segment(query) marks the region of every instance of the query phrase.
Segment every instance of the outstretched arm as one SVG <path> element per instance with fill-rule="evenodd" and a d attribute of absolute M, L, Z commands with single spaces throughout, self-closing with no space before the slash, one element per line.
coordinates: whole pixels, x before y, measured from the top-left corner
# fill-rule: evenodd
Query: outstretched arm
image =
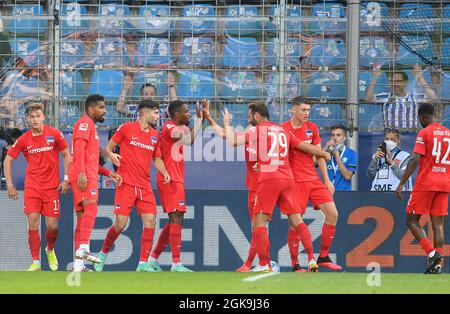
<path fill-rule="evenodd" d="M 419 161 L 421 156 L 417 153 L 413 153 L 411 156 L 404 174 L 395 192 L 397 197 L 401 200 L 403 200 L 403 196 L 402 194 L 403 188 L 405 184 L 418 167 Z"/>

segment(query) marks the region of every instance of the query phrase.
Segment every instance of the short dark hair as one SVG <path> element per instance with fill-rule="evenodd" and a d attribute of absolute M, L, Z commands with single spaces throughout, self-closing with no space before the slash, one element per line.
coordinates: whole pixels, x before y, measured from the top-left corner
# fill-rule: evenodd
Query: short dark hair
<path fill-rule="evenodd" d="M 180 100 L 170 101 L 168 108 L 168 111 L 172 119 L 174 117 L 176 112 L 180 111 L 184 104 L 186 104 L 188 103 Z"/>
<path fill-rule="evenodd" d="M 397 74 L 397 75 L 401 75 L 403 80 L 405 81 L 409 81 L 409 78 L 406 72 L 402 71 L 395 71 L 391 73 L 390 79 L 394 78 L 392 77 Z"/>
<path fill-rule="evenodd" d="M 425 103 L 420 105 L 418 111 L 418 115 L 425 117 L 430 118 L 435 116 L 435 109 L 433 105 L 429 103 Z"/>
<path fill-rule="evenodd" d="M 140 89 L 140 94 L 142 94 L 143 89 L 149 87 L 151 87 L 155 89 L 155 92 L 157 92 L 157 90 L 156 86 L 150 83 L 146 83 L 142 85 Z"/>
<path fill-rule="evenodd" d="M 97 106 L 98 102 L 103 101 L 104 103 L 104 96 L 103 96 L 99 94 L 92 94 L 87 97 L 85 101 L 85 109 L 87 112 L 88 107 L 95 106 Z"/>
<path fill-rule="evenodd" d="M 331 131 L 338 129 L 340 129 L 344 131 L 344 133 L 347 133 L 348 131 L 347 127 L 343 126 L 345 125 L 337 124 L 339 125 L 335 125 L 331 127 Z"/>
<path fill-rule="evenodd" d="M 141 101 L 138 107 L 138 111 L 142 110 L 143 109 L 159 109 L 159 105 L 158 103 L 154 101 L 149 99 L 144 99 L 146 100 L 141 100 Z"/>
<path fill-rule="evenodd" d="M 298 106 L 302 104 L 306 104 L 312 106 L 313 103 L 311 99 L 303 96 L 296 96 L 298 97 L 294 97 L 291 102 L 292 106 Z"/>
<path fill-rule="evenodd" d="M 264 117 L 270 120 L 270 116 L 269 113 L 268 108 L 264 101 L 254 101 L 249 104 L 249 111 L 250 109 L 252 114 L 253 114 L 257 113 L 261 115 L 261 117 Z"/>

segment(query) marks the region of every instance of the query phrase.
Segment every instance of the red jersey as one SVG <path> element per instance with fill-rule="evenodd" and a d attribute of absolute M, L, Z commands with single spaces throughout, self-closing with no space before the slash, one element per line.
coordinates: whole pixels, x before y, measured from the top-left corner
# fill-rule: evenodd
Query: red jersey
<path fill-rule="evenodd" d="M 417 136 L 413 152 L 422 156 L 421 157 L 419 163 L 419 172 L 413 188 L 414 191 L 433 191 L 450 192 L 450 130 L 438 123 L 433 123 L 420 131 Z"/>
<path fill-rule="evenodd" d="M 296 182 L 308 182 L 320 179 L 315 169 L 314 161 L 312 156 L 302 151 L 296 149 L 290 151 L 289 158 L 291 167 L 293 172 L 294 178 Z M 321 141 L 317 125 L 308 121 L 302 124 L 302 126 L 298 128 L 294 128 L 290 119 L 283 124 L 283 127 L 303 143 L 315 145 L 319 144 Z"/>
<path fill-rule="evenodd" d="M 251 191 L 257 191 L 257 178 L 258 174 L 253 168 L 257 161 L 257 156 L 256 152 L 257 146 L 256 139 L 257 141 L 256 132 L 256 127 L 249 127 L 244 134 L 245 136 L 245 143 L 244 150 L 245 148 L 246 171 L 246 184 L 247 188 Z"/>
<path fill-rule="evenodd" d="M 120 154 L 122 158 L 120 160 L 120 165 L 117 172 L 122 176 L 123 182 L 129 185 L 144 188 L 150 188 L 150 176 L 151 162 L 154 155 L 158 156 L 156 149 L 159 138 L 158 132 L 152 128 L 149 128 L 148 132 L 142 130 L 138 121 L 123 124 L 119 127 L 111 139 L 111 140 L 120 145 Z"/>
<path fill-rule="evenodd" d="M 96 180 L 98 179 L 99 162 L 99 139 L 94 121 L 89 116 L 85 115 L 75 123 L 73 131 L 72 142 L 72 161 L 69 170 L 69 181 L 72 182 L 78 180 L 78 176 L 82 171 L 79 160 L 79 152 L 74 151 L 74 142 L 77 140 L 86 140 L 86 145 L 84 153 L 84 161 L 86 178 Z"/>
<path fill-rule="evenodd" d="M 68 146 L 63 134 L 59 130 L 44 124 L 42 134 L 38 135 L 33 135 L 31 129 L 18 138 L 12 147 L 8 151 L 8 155 L 15 159 L 22 152 L 28 163 L 25 179 L 25 188 L 44 189 L 55 189 L 60 185 L 59 166 L 59 152 L 65 150 Z"/>
<path fill-rule="evenodd" d="M 161 157 L 169 174 L 171 177 L 171 181 L 176 182 L 184 183 L 184 145 L 177 140 L 172 138 L 172 136 L 176 131 L 176 133 L 187 134 L 191 131 L 189 129 L 186 125 L 177 126 L 173 121 L 169 120 L 168 122 L 164 124 L 161 131 L 159 145 L 158 149 L 160 150 Z M 163 175 L 158 172 L 157 177 L 157 181 L 164 181 Z"/>
<path fill-rule="evenodd" d="M 270 122 L 264 122 L 256 126 L 257 140 L 257 158 L 259 163 L 260 169 L 258 176 L 258 183 L 269 180 L 278 179 L 294 179 L 289 162 L 289 150 L 300 144 L 300 141 L 294 137 L 280 125 Z"/>

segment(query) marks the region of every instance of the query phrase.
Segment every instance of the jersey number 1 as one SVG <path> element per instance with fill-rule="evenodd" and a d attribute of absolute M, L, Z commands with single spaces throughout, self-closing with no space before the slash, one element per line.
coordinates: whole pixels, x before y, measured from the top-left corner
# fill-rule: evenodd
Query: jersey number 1
<path fill-rule="evenodd" d="M 434 138 L 434 143 L 432 151 L 432 156 L 436 156 L 436 164 L 440 163 L 446 165 L 450 165 L 450 160 L 448 160 L 450 153 L 450 140 L 449 138 L 445 138 L 444 137 L 443 142 L 447 142 L 447 150 L 445 154 L 441 160 L 440 157 L 442 153 L 442 143 L 440 140 L 439 142 L 437 138 Z"/>

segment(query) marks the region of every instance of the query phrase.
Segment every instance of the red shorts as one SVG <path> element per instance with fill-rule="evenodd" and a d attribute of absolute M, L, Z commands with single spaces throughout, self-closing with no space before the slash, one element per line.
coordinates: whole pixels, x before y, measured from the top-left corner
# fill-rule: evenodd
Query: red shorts
<path fill-rule="evenodd" d="M 92 200 L 96 200 L 94 201 L 98 202 L 98 185 L 97 180 L 88 179 L 87 181 L 87 185 L 84 191 L 81 191 L 77 186 L 77 181 L 75 181 L 71 182 L 72 191 L 73 191 L 74 204 L 74 208 L 76 212 L 81 211 L 83 211 L 83 208 L 81 204 L 83 200 L 87 199 Z"/>
<path fill-rule="evenodd" d="M 172 182 L 165 184 L 162 182 L 157 182 L 157 187 L 164 213 L 168 213 L 181 212 L 186 213 L 186 204 L 185 195 L 184 184 L 180 182 Z"/>
<path fill-rule="evenodd" d="M 276 180 L 265 181 L 258 183 L 257 192 L 253 214 L 261 213 L 269 215 L 269 219 L 271 219 L 275 205 L 277 204 L 283 214 L 288 215 L 300 213 L 300 208 L 298 205 L 298 199 L 294 181 L 287 179 L 274 179 Z"/>
<path fill-rule="evenodd" d="M 314 180 L 316 181 L 302 182 L 296 182 L 296 188 L 300 207 L 302 216 L 306 211 L 308 205 L 308 201 L 310 200 L 315 210 L 319 210 L 319 205 L 334 202 L 333 197 L 325 185 L 321 180 Z"/>
<path fill-rule="evenodd" d="M 254 207 L 255 205 L 257 192 L 255 191 L 249 190 L 248 193 L 248 207 L 249 215 L 251 219 L 252 220 L 253 220 L 254 212 Z"/>
<path fill-rule="evenodd" d="M 422 215 L 429 214 L 433 216 L 448 216 L 448 202 L 449 192 L 418 191 L 413 190 L 410 196 L 406 210 L 407 213 Z"/>
<path fill-rule="evenodd" d="M 139 215 L 146 214 L 157 214 L 155 197 L 151 188 L 141 188 L 122 183 L 121 186 L 116 188 L 114 204 L 114 214 L 116 215 L 129 216 L 134 206 L 136 206 Z"/>
<path fill-rule="evenodd" d="M 30 188 L 26 187 L 24 191 L 24 211 L 25 215 L 33 213 L 39 213 L 46 217 L 60 218 L 60 209 L 59 192 L 56 188 L 52 189 L 40 189 Z"/>

